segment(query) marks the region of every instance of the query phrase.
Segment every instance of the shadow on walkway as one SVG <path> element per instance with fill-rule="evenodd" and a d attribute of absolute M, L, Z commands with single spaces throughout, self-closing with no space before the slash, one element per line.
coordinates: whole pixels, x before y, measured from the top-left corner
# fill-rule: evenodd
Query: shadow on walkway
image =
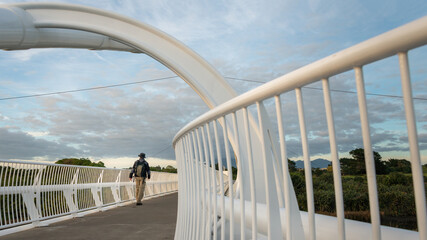
<path fill-rule="evenodd" d="M 142 206 L 136 206 L 132 204 L 102 212 L 87 215 L 81 218 L 76 218 L 52 224 L 46 227 L 35 228 L 28 230 L 0 237 L 0 240 L 37 239 L 50 240 L 70 240 L 85 239 L 120 240 L 148 239 L 152 240 L 163 239 L 173 239 L 174 237 L 177 213 L 177 206 L 178 194 L 174 193 L 166 196 L 145 200 Z"/>

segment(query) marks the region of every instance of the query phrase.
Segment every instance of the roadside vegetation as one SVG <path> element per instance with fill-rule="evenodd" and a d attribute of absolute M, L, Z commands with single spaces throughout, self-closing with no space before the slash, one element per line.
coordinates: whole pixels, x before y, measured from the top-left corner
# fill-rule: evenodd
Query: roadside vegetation
<path fill-rule="evenodd" d="M 380 154 L 374 151 L 374 156 L 376 168 L 378 192 L 381 220 L 381 224 L 393 227 L 403 228 L 417 231 L 416 212 L 414 194 L 410 162 L 404 159 L 390 159 L 387 161 L 382 161 Z M 344 158 L 340 159 L 341 167 L 345 217 L 348 219 L 370 222 L 368 186 L 367 182 L 365 165 L 364 152 L 361 148 L 350 151 L 351 158 Z M 336 210 L 332 166 L 327 169 L 313 169 L 313 182 L 315 207 L 316 213 L 328 215 L 336 215 Z M 300 209 L 307 212 L 306 189 L 304 171 L 296 168 L 291 160 L 290 165 L 291 176 Z M 427 173 L 427 165 L 424 165 L 424 183 L 427 187 L 426 179 Z"/>

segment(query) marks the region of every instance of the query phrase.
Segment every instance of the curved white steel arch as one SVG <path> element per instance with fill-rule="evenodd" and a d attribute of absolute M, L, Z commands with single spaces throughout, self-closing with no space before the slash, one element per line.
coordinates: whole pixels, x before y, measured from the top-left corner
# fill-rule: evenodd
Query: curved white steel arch
<path fill-rule="evenodd" d="M 193 51 L 172 37 L 146 24 L 109 12 L 93 8 L 78 5 L 45 3 L 20 3 L 0 6 L 0 48 L 7 50 L 13 50 L 44 47 L 58 47 L 119 50 L 145 53 L 160 62 L 173 71 L 192 87 L 207 105 L 212 108 L 236 96 L 235 92 L 217 71 L 209 64 Z M 72 31 L 78 30 L 83 32 Z"/>

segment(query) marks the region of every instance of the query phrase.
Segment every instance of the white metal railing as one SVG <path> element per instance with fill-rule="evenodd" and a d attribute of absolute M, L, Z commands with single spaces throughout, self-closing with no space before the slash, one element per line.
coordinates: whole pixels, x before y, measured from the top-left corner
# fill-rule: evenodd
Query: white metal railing
<path fill-rule="evenodd" d="M 427 223 L 426 200 L 413 102 L 407 51 L 427 44 L 427 16 L 418 20 L 337 53 L 287 74 L 222 104 L 196 119 L 179 131 L 173 142 L 175 149 L 179 173 L 179 207 L 175 239 L 248 239 L 303 239 L 420 239 L 427 240 Z M 414 186 L 418 232 L 381 226 L 375 170 L 366 100 L 363 66 L 398 54 L 410 152 L 410 159 Z M 370 224 L 344 219 L 344 206 L 341 176 L 335 132 L 346 129 L 335 129 L 328 78 L 350 70 L 354 70 L 356 83 L 366 162 L 371 220 Z M 329 133 L 337 218 L 315 214 L 311 166 L 301 87 L 318 81 L 322 81 L 326 116 Z M 308 212 L 300 212 L 296 206 L 295 193 L 289 176 L 283 120 L 281 94 L 295 90 L 305 170 Z M 213 167 L 217 163 L 221 168 L 224 157 L 228 169 L 231 169 L 233 153 L 239 170 L 235 186 L 229 173 L 229 189 L 235 189 L 225 196 L 224 179 L 216 177 Z M 275 111 L 267 112 L 265 100 L 274 100 Z M 257 149 L 261 150 L 261 158 L 254 158 Z M 255 108 L 253 112 L 248 111 L 248 107 Z M 257 116 L 256 120 L 251 113 Z"/>
<path fill-rule="evenodd" d="M 69 216 L 73 217 L 83 215 L 89 210 L 101 210 L 108 206 L 115 206 L 135 200 L 134 191 L 135 183 L 128 180 L 130 169 L 119 169 L 40 163 L 21 161 L 10 161 L 0 160 L 0 235 L 8 234 L 15 231 L 10 228 L 26 224 L 33 226 L 43 225 L 43 220 L 52 219 L 57 219 L 62 216 Z M 178 187 L 177 174 L 157 172 L 152 172 L 151 179 L 147 181 L 145 197 L 158 196 L 176 191 Z"/>

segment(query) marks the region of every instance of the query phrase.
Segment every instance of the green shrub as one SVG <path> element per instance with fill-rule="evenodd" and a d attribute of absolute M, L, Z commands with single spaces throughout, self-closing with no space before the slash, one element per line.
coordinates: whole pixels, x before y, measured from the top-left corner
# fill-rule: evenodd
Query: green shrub
<path fill-rule="evenodd" d="M 412 185 L 393 185 L 391 186 L 383 187 L 379 188 L 379 200 L 380 208 L 381 212 L 383 212 L 385 216 L 401 217 L 412 216 L 416 216 L 414 193 Z"/>
<path fill-rule="evenodd" d="M 334 213 L 336 209 L 335 204 L 335 195 L 333 189 L 331 190 L 327 190 L 318 189 L 314 190 L 315 209 L 316 211 Z"/>
<path fill-rule="evenodd" d="M 388 185 L 410 185 L 412 184 L 412 180 L 411 176 L 408 176 L 398 172 L 392 172 L 387 176 L 388 178 Z"/>

